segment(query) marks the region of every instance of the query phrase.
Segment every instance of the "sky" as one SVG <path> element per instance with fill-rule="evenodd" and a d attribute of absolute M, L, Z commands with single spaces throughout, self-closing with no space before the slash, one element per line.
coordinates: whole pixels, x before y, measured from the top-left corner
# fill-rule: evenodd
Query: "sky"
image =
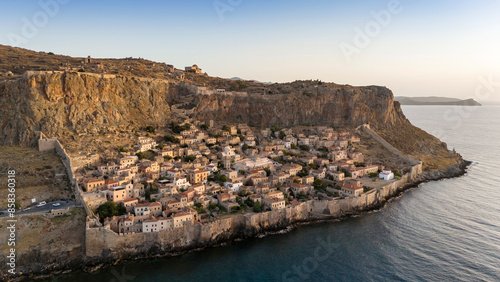
<path fill-rule="evenodd" d="M 441 96 L 500 101 L 500 0 L 461 1 L 364 0 L 356 1 L 312 0 L 261 1 L 255 0 L 121 1 L 27 0 L 25 1 L 0 1 L 0 44 L 79 57 L 109 58 L 138 57 L 171 64 L 179 68 L 197 63 L 208 75 L 228 78 L 238 77 L 266 82 L 285 82 L 304 79 L 313 79 L 351 85 L 379 85 L 389 87 L 396 96 Z"/>

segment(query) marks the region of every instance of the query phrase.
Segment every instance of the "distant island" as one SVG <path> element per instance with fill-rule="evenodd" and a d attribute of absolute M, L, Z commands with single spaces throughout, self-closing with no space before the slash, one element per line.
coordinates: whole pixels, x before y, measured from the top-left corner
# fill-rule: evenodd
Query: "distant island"
<path fill-rule="evenodd" d="M 394 98 L 402 105 L 446 105 L 469 106 L 480 106 L 482 105 L 473 99 L 467 99 L 463 100 L 455 98 L 439 97 L 434 96 L 428 97 L 410 97 L 398 96 Z"/>

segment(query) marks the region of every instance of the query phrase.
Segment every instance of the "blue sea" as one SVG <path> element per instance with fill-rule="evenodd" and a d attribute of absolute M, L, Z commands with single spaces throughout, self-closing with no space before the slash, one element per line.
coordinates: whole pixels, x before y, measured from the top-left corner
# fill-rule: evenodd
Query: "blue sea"
<path fill-rule="evenodd" d="M 500 281 L 500 107 L 404 106 L 403 111 L 413 124 L 437 136 L 473 163 L 464 177 L 426 183 L 408 191 L 379 210 L 361 216 L 340 221 L 299 226 L 288 233 L 234 242 L 224 247 L 212 248 L 175 257 L 127 262 L 90 274 L 79 271 L 50 279 L 54 281 L 276 281 Z"/>

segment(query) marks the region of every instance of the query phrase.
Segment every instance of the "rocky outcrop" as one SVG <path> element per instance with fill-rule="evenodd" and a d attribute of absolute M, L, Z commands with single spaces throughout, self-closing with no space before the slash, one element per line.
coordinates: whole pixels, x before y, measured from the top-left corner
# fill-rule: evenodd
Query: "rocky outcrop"
<path fill-rule="evenodd" d="M 35 131 L 42 131 L 48 136 L 55 137 L 111 127 L 122 128 L 135 124 L 163 124 L 170 116 L 170 110 L 169 101 L 173 95 L 171 86 L 168 81 L 109 75 L 88 74 L 73 72 L 27 72 L 22 78 L 15 80 L 8 80 L 0 81 L 0 106 L 2 113 L 0 120 L 0 144 L 16 144 L 27 145 L 35 136 Z"/>
<path fill-rule="evenodd" d="M 211 119 L 237 123 L 246 123 L 261 127 L 270 127 L 275 124 L 284 127 L 304 125 L 322 125 L 340 127 L 355 127 L 369 122 L 374 128 L 381 127 L 392 127 L 404 123 L 408 123 L 400 108 L 398 103 L 394 103 L 392 92 L 388 88 L 375 86 L 357 87 L 324 83 L 315 87 L 308 86 L 305 90 L 299 86 L 295 86 L 287 93 L 281 93 L 276 91 L 270 91 L 266 94 L 230 95 L 205 95 L 199 96 L 195 113 L 196 118 L 207 121 Z"/>

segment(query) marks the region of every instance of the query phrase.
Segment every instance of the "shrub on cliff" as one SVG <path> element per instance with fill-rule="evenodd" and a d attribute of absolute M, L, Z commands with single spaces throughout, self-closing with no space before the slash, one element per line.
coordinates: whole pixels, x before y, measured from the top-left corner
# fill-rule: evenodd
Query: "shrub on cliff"
<path fill-rule="evenodd" d="M 154 134 L 155 132 L 155 128 L 152 126 L 148 126 L 144 129 L 148 132 Z"/>
<path fill-rule="evenodd" d="M 239 91 L 248 87 L 248 86 L 247 82 L 240 80 L 234 81 L 231 85 L 229 90 L 232 91 Z"/>

